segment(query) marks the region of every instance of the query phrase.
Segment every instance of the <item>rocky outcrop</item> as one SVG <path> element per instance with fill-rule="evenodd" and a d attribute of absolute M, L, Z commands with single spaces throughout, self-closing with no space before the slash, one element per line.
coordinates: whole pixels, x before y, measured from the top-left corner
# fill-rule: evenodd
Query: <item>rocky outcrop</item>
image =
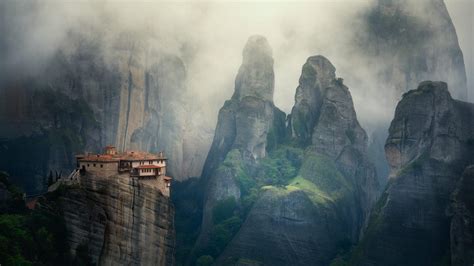
<path fill-rule="evenodd" d="M 311 137 L 315 124 L 318 120 L 323 99 L 322 94 L 325 89 L 332 85 L 335 79 L 335 67 L 325 58 L 321 56 L 309 57 L 303 67 L 301 76 L 299 81 L 299 85 L 296 90 L 295 103 L 291 113 L 291 128 L 292 136 L 297 139 L 303 144 L 307 144 L 311 143 Z"/>
<path fill-rule="evenodd" d="M 270 189 L 265 191 L 253 207 L 241 229 L 221 256 L 217 264 L 223 265 L 326 265 L 335 255 L 338 245 L 342 248 L 347 240 L 347 226 L 342 223 L 334 223 L 338 218 L 336 213 L 316 207 L 309 196 L 302 190 L 288 191 L 284 189 Z M 330 215 L 321 215 L 323 212 Z"/>
<path fill-rule="evenodd" d="M 295 105 L 289 118 L 287 131 L 282 130 L 277 141 L 264 158 L 257 156 L 254 165 L 247 163 L 244 155 L 232 150 L 227 155 L 222 166 L 216 168 L 220 178 L 238 189 L 230 190 L 225 186 L 220 186 L 220 191 L 231 191 L 226 196 L 240 197 L 242 210 L 250 202 L 254 201 L 247 214 L 239 215 L 244 221 L 216 261 L 216 265 L 305 265 L 312 264 L 325 265 L 330 263 L 341 250 L 347 250 L 352 243 L 356 243 L 361 235 L 371 207 L 377 196 L 377 180 L 374 168 L 367 158 L 367 137 L 365 131 L 359 125 L 348 88 L 335 75 L 335 67 L 325 58 L 320 56 L 309 57 L 303 68 L 295 99 Z M 215 233 L 222 226 L 226 226 L 233 221 L 231 217 L 220 224 L 214 224 Z M 218 212 L 218 206 L 208 211 Z M 246 125 L 240 130 L 252 128 Z M 253 195 L 252 191 L 261 191 Z"/>
<path fill-rule="evenodd" d="M 231 99 L 226 102 L 219 112 L 218 121 L 215 132 L 214 139 L 203 169 L 203 177 L 208 178 L 215 170 L 220 163 L 224 161 L 225 157 L 230 150 L 234 148 L 242 149 L 242 153 L 248 158 L 253 160 L 265 157 L 267 141 L 267 136 L 271 128 L 274 114 L 274 111 L 278 113 L 280 119 L 283 113 L 275 108 L 273 104 L 273 94 L 274 80 L 272 50 L 264 37 L 258 36 L 251 36 L 244 49 L 243 56 L 243 62 L 240 68 L 235 81 L 235 90 Z"/>
<path fill-rule="evenodd" d="M 335 79 L 335 68 L 324 56 L 315 56 L 309 58 L 304 66 L 295 98 L 295 105 L 292 110 L 289 121 L 289 126 L 292 132 L 292 138 L 301 143 L 306 143 L 308 149 L 328 157 L 336 162 L 341 171 L 346 175 L 353 178 L 352 183 L 358 186 L 357 191 L 364 191 L 358 197 L 365 202 L 359 206 L 365 206 L 363 213 L 368 214 L 368 210 L 375 200 L 377 192 L 372 189 L 378 186 L 378 182 L 375 178 L 375 170 L 368 159 L 367 142 L 367 135 L 358 122 L 353 103 L 349 90 L 343 83 L 341 78 Z M 308 133 L 297 133 L 299 132 L 311 132 L 307 138 Z"/>
<path fill-rule="evenodd" d="M 398 104 L 385 147 L 386 154 L 391 170 L 389 184 L 373 211 L 366 233 L 353 257 L 355 265 L 433 265 L 443 262 L 449 263 L 450 251 L 450 219 L 446 214 L 450 196 L 455 190 L 463 170 L 473 162 L 474 111 L 474 105 L 452 99 L 444 82 L 426 82 L 420 83 L 419 88 L 406 93 Z M 454 215 L 451 223 L 453 227 L 462 228 L 458 222 L 459 216 Z M 458 232 L 453 238 L 460 236 Z M 450 254 L 454 260 L 456 255 Z M 462 240 L 469 244 L 467 239 Z"/>
<path fill-rule="evenodd" d="M 285 115 L 273 103 L 274 77 L 272 51 L 266 39 L 261 36 L 251 36 L 248 41 L 243 52 L 243 61 L 235 81 L 235 90 L 231 99 L 225 102 L 224 106 L 220 109 L 213 142 L 205 163 L 202 176 L 207 185 L 201 232 L 197 245 L 198 249 L 207 244 L 212 224 L 212 211 L 217 202 L 232 197 L 239 201 L 241 193 L 237 177 L 238 173 L 228 165 L 223 164 L 227 157 L 234 164 L 238 164 L 250 169 L 255 167 L 257 160 L 265 157 L 267 153 L 269 135 L 273 136 L 270 142 L 274 142 L 279 132 L 284 131 Z"/>
<path fill-rule="evenodd" d="M 236 81 L 236 91 L 232 99 L 226 102 L 220 113 L 213 144 L 202 175 L 207 181 L 201 234 L 190 262 L 202 255 L 212 255 L 217 265 L 241 265 L 245 264 L 286 265 L 329 264 L 342 250 L 346 250 L 359 239 L 371 208 L 376 199 L 378 187 L 374 167 L 367 158 L 367 135 L 358 122 L 348 88 L 335 75 L 335 67 L 323 56 L 310 57 L 303 68 L 295 99 L 295 105 L 285 127 L 283 113 L 274 107 L 259 91 L 269 92 L 268 86 L 257 78 L 267 75 L 257 73 L 273 73 L 268 70 L 249 70 L 249 61 L 256 67 L 271 67 L 265 53 L 267 45 L 255 45 L 256 37 L 251 37 L 247 46 L 253 45 L 261 53 L 246 60 L 249 48 L 244 49 L 244 62 L 237 77 L 246 80 L 246 73 L 251 74 L 255 81 Z M 254 84 L 254 88 L 240 88 L 240 84 Z M 249 60 L 263 60 L 260 64 Z M 273 84 L 273 80 L 267 80 L 268 84 Z"/>
<path fill-rule="evenodd" d="M 72 255 L 85 250 L 92 263 L 98 265 L 115 265 L 119 264 L 136 265 L 173 265 L 174 261 L 175 238 L 174 225 L 174 209 L 168 197 L 163 196 L 152 180 L 136 180 L 124 175 L 103 177 L 88 174 L 81 176 L 80 185 L 75 185 L 56 191 L 57 201 L 64 218 L 67 231 L 67 239 Z"/>
<path fill-rule="evenodd" d="M 443 0 L 414 1 L 410 0 L 378 0 L 374 6 L 363 18 L 365 26 L 357 36 L 361 51 L 370 57 L 379 84 L 383 84 L 388 93 L 392 92 L 396 99 L 404 92 L 416 87 L 419 83 L 425 80 L 442 80 L 448 82 L 451 95 L 457 99 L 466 99 L 467 95 L 466 74 L 462 51 L 459 46 L 457 35 L 455 29 Z"/>
<path fill-rule="evenodd" d="M 5 117 L 0 114 L 1 132 L 4 139 L 0 140 L 0 168 L 7 170 L 11 173 L 12 180 L 17 184 L 21 184 L 27 193 L 34 194 L 43 188 L 49 175 L 68 174 L 75 163 L 74 154 L 94 148 L 100 143 L 100 129 L 92 110 L 83 99 L 72 99 L 63 93 L 46 90 L 31 91 L 30 96 L 16 103 L 20 98 L 26 97 L 27 93 L 5 98 L 0 97 L 0 101 L 11 102 L 4 105 L 5 109 L 13 108 L 23 110 L 14 115 L 8 112 L 3 113 Z M 27 91 L 24 87 L 20 87 L 20 91 Z M 8 94 L 9 90 L 3 92 Z"/>

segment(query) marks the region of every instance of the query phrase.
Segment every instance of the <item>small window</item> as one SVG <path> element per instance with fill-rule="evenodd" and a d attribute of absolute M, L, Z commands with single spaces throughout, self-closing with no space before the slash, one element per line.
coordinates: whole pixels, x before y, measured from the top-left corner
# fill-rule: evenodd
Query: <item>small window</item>
<path fill-rule="evenodd" d="M 87 164 L 87 167 L 89 167 L 89 164 Z"/>
<path fill-rule="evenodd" d="M 103 168 L 103 164 L 101 164 L 100 167 Z"/>
<path fill-rule="evenodd" d="M 96 167 L 96 164 L 93 164 L 94 167 Z"/>

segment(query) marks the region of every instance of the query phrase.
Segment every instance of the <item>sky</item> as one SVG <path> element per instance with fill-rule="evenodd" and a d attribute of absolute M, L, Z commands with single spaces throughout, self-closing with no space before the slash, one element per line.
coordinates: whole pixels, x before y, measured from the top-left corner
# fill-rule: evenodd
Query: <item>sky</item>
<path fill-rule="evenodd" d="M 363 125 L 380 121 L 389 121 L 393 115 L 395 101 L 380 98 L 370 94 L 379 90 L 371 80 L 372 69 L 360 63 L 360 58 L 349 49 L 361 23 L 359 15 L 373 5 L 375 0 L 343 0 L 287 1 L 231 1 L 211 2 L 198 0 L 173 2 L 153 1 L 94 1 L 88 0 L 66 1 L 13 1 L 15 8 L 4 15 L 4 23 L 0 23 L 0 28 L 10 30 L 11 34 L 6 37 L 15 40 L 4 55 L 9 65 L 3 68 L 14 74 L 19 71 L 34 71 L 41 68 L 57 49 L 64 49 L 68 31 L 77 30 L 85 33 L 100 32 L 101 44 L 107 49 L 113 47 L 113 41 L 118 32 L 129 30 L 143 32 L 153 36 L 150 46 L 164 53 L 179 54 L 187 66 L 187 85 L 192 99 L 209 117 L 209 123 L 214 126 L 218 110 L 233 93 L 235 76 L 242 61 L 242 50 L 249 36 L 256 34 L 265 35 L 274 52 L 275 88 L 274 101 L 276 106 L 289 114 L 294 103 L 294 96 L 302 66 L 308 57 L 315 55 L 325 55 L 336 68 L 336 75 L 344 79 L 352 94 L 357 112 Z M 444 0 L 457 30 L 467 70 L 470 102 L 474 100 L 473 27 L 474 0 Z"/>
<path fill-rule="evenodd" d="M 460 46 L 463 52 L 467 75 L 468 83 L 468 97 L 470 102 L 474 102 L 474 32 L 474 0 L 445 0 L 445 2 L 456 29 Z"/>

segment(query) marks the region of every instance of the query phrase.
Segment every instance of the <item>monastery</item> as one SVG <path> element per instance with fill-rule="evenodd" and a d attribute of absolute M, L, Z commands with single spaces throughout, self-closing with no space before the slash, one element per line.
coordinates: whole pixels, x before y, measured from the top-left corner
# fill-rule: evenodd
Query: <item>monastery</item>
<path fill-rule="evenodd" d="M 77 167 L 75 171 L 65 178 L 61 178 L 61 183 L 79 183 L 80 177 L 86 174 L 90 174 L 94 176 L 103 177 L 111 177 L 115 176 L 129 178 L 133 178 L 139 181 L 150 183 L 158 187 L 164 196 L 169 197 L 170 191 L 171 177 L 166 176 L 166 164 L 167 160 L 161 151 L 158 155 L 137 151 L 127 151 L 119 154 L 114 146 L 106 146 L 103 154 L 90 154 L 76 155 Z M 53 187 L 51 190 L 57 188 Z"/>

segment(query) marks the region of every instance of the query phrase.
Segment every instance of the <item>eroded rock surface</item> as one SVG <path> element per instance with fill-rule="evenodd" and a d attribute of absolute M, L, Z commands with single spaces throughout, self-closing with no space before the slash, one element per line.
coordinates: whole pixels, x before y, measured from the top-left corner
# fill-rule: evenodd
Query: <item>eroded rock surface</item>
<path fill-rule="evenodd" d="M 451 219 L 446 215 L 446 210 L 449 205 L 451 196 L 457 186 L 463 171 L 474 159 L 472 140 L 474 136 L 474 106 L 468 103 L 452 100 L 445 82 L 421 82 L 418 89 L 406 93 L 398 105 L 390 129 L 385 148 L 387 158 L 391 168 L 391 178 L 388 186 L 376 206 L 361 244 L 354 254 L 354 264 L 362 265 L 434 265 L 456 257 L 450 250 L 450 238 L 459 237 L 459 232 L 465 230 L 460 228 L 454 236 L 450 236 L 450 223 L 454 227 L 460 226 L 458 215 Z M 467 239 L 457 239 L 469 243 Z M 469 182 L 467 177 L 465 182 Z"/>
<path fill-rule="evenodd" d="M 277 134 L 282 131 L 284 132 L 285 114 L 273 105 L 274 77 L 272 51 L 266 39 L 261 36 L 251 36 L 248 41 L 243 52 L 243 62 L 236 77 L 234 94 L 230 100 L 226 101 L 224 105 L 220 110 L 213 142 L 204 166 L 202 177 L 207 184 L 201 233 L 197 246 L 206 245 L 212 224 L 212 209 L 218 201 L 233 197 L 239 201 L 241 192 L 236 176 L 237 172 L 223 164 L 230 151 L 234 151 L 232 161 L 238 161 L 247 167 L 253 168 L 258 160 L 265 157 L 267 153 L 268 143 L 267 139 L 269 134 Z M 279 137 L 275 135 L 275 140 Z"/>
<path fill-rule="evenodd" d="M 54 193 L 59 193 L 58 202 L 63 214 L 67 232 L 67 238 L 72 254 L 76 254 L 79 248 L 85 249 L 94 264 L 103 265 L 173 265 L 174 261 L 175 240 L 174 223 L 174 209 L 168 197 L 163 196 L 157 187 L 152 183 L 156 180 L 139 181 L 130 178 L 126 175 L 103 177 L 87 174 L 81 177 L 80 187 L 70 187 Z"/>
<path fill-rule="evenodd" d="M 452 216 L 451 220 L 450 231 L 451 265 L 458 265 L 466 266 L 471 265 L 474 260 L 474 165 L 470 165 L 465 170 L 461 179 L 458 183 L 457 187 L 452 196 L 451 203 L 448 209 L 448 214 Z"/>

